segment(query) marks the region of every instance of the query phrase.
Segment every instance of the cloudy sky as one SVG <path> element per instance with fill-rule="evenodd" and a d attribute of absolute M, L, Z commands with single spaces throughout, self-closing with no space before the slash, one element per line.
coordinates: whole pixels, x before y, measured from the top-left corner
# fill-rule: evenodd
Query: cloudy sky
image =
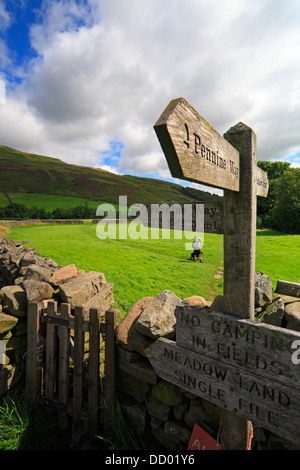
<path fill-rule="evenodd" d="M 258 160 L 289 161 L 295 166 L 300 166 L 300 0 L 0 0 L 0 144 L 24 151 L 48 155 L 70 163 L 103 168 L 120 173 L 169 179 L 170 174 L 152 125 L 173 98 L 183 97 L 221 134 L 240 121 L 250 126 L 257 134 Z"/>

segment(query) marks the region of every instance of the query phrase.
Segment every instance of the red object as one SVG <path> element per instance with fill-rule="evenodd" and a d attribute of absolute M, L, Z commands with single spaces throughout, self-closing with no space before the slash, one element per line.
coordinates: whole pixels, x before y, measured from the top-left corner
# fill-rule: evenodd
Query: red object
<path fill-rule="evenodd" d="M 221 445 L 197 424 L 195 424 L 192 433 L 189 443 L 188 448 L 188 450 L 221 450 Z"/>

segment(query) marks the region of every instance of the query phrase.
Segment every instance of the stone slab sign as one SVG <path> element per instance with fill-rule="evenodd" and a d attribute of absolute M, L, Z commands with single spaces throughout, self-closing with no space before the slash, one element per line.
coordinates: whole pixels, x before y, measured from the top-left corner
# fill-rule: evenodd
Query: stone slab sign
<path fill-rule="evenodd" d="M 197 223 L 197 217 L 203 217 L 204 232 L 209 233 L 223 233 L 223 208 L 221 203 L 215 202 L 201 202 L 197 203 L 175 203 L 171 204 L 167 203 L 155 204 L 145 204 L 147 209 L 148 219 L 145 221 L 141 215 L 140 219 L 145 226 L 146 223 L 149 227 L 164 228 L 168 228 L 181 231 L 186 229 L 192 231 L 196 231 Z M 185 226 L 185 220 L 187 217 L 187 223 Z M 199 210 L 200 214 L 195 213 Z"/>

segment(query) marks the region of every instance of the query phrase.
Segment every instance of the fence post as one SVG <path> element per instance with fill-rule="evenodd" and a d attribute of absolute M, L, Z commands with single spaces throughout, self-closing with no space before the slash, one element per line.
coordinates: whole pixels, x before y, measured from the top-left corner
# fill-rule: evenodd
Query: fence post
<path fill-rule="evenodd" d="M 35 406 L 42 391 L 43 373 L 43 362 L 44 340 L 41 321 L 44 306 L 43 303 L 35 302 L 28 303 L 27 332 L 27 344 L 26 367 L 26 386 L 25 395 L 27 402 Z"/>

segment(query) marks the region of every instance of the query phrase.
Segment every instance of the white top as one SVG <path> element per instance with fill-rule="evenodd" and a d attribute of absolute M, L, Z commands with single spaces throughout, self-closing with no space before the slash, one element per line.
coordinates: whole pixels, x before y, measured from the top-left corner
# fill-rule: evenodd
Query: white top
<path fill-rule="evenodd" d="M 195 250 L 199 250 L 201 246 L 202 239 L 200 238 L 199 238 L 193 242 L 192 247 Z"/>

